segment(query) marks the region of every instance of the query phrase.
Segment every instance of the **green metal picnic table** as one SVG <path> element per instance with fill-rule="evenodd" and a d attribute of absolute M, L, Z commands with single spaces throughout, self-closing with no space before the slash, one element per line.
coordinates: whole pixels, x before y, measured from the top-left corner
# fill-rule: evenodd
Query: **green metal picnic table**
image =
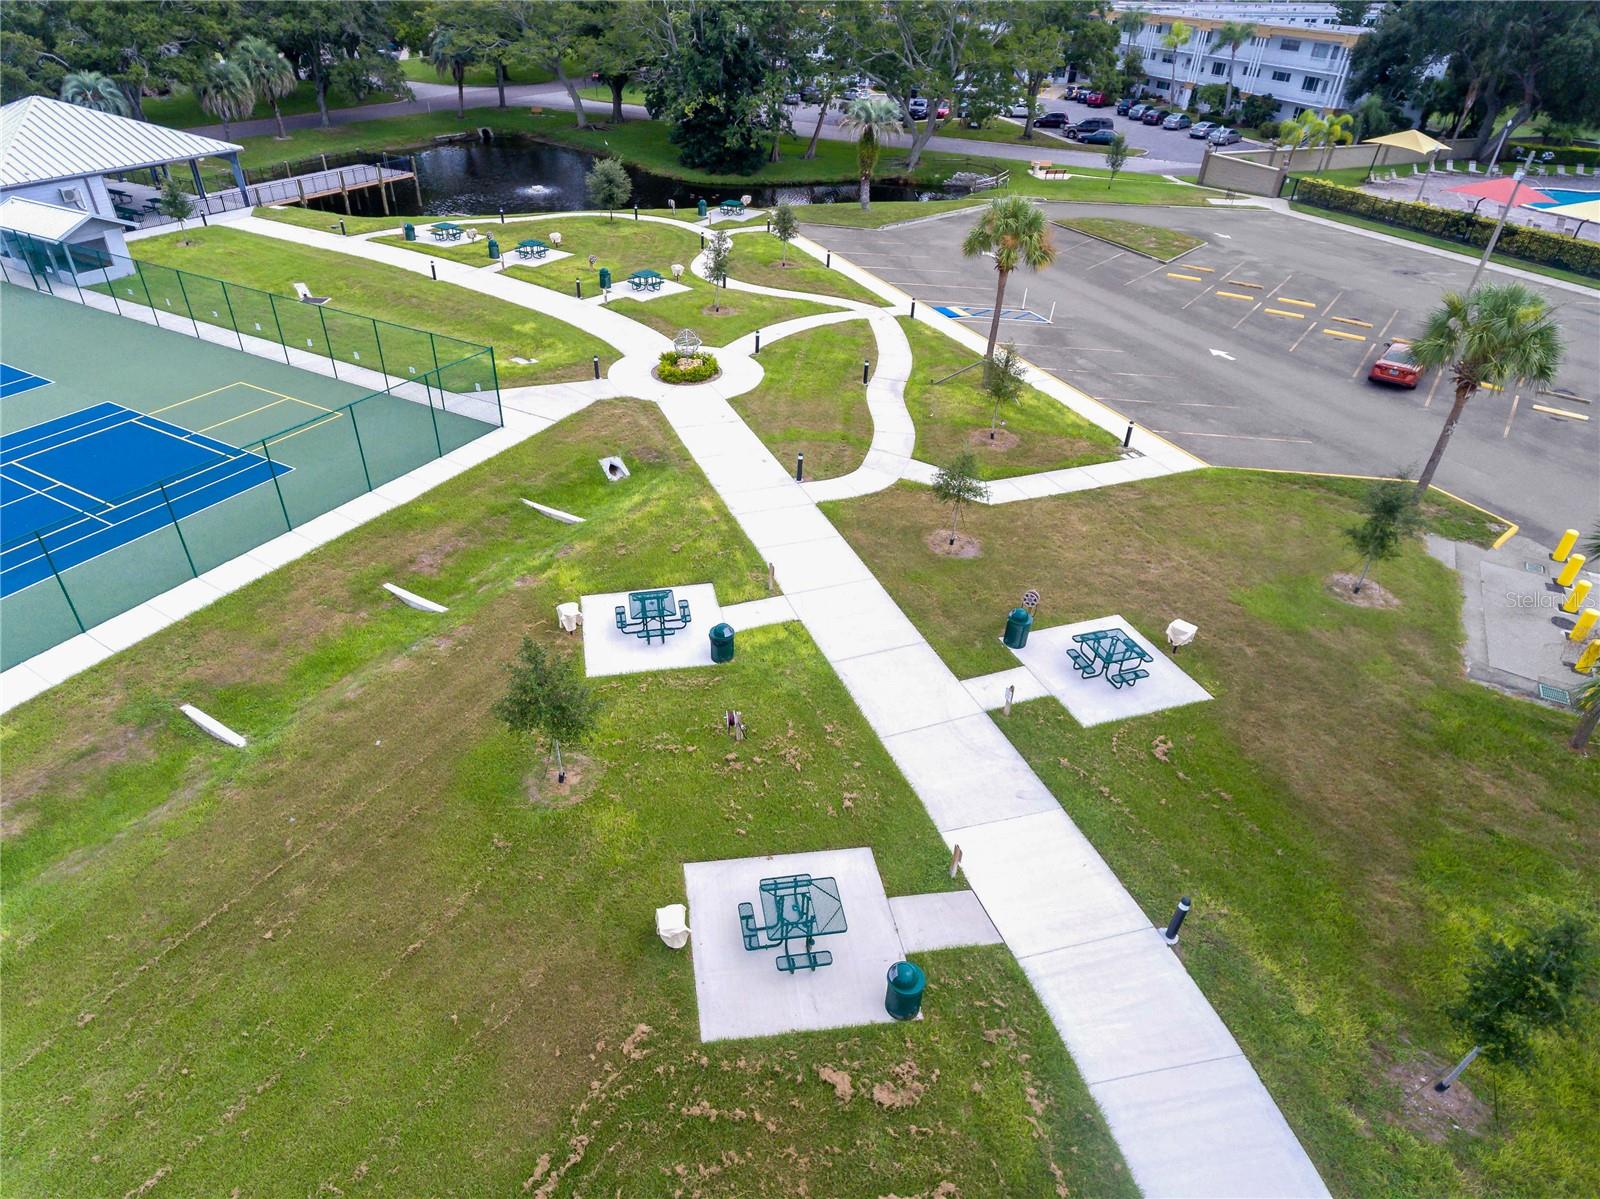
<path fill-rule="evenodd" d="M 664 281 L 663 275 L 652 269 L 642 269 L 634 272 L 627 277 L 627 281 L 632 289 L 636 291 L 659 291 Z"/>
<path fill-rule="evenodd" d="M 1067 649 L 1069 658 L 1084 680 L 1102 675 L 1116 688 L 1135 685 L 1139 679 L 1149 677 L 1139 664 L 1153 662 L 1153 657 L 1136 643 L 1124 629 L 1114 627 L 1073 635 L 1072 640 L 1084 649 Z"/>
<path fill-rule="evenodd" d="M 655 589 L 628 593 L 626 606 L 619 605 L 614 609 L 617 628 L 624 633 L 642 637 L 648 645 L 653 638 L 659 638 L 664 644 L 667 637 L 691 623 L 690 606 L 687 600 L 676 601 L 671 589 Z"/>
<path fill-rule="evenodd" d="M 436 241 L 455 241 L 461 238 L 464 231 L 461 226 L 448 222 L 438 222 L 429 226 L 431 233 Z"/>
<path fill-rule="evenodd" d="M 538 239 L 524 239 L 517 244 L 515 251 L 519 257 L 526 259 L 531 258 L 538 259 L 546 256 L 549 249 L 546 243 Z"/>
<path fill-rule="evenodd" d="M 719 210 L 726 214 L 730 214 L 743 215 L 746 211 L 745 206 L 740 200 L 724 200 L 719 205 Z"/>
<path fill-rule="evenodd" d="M 762 922 L 756 925 L 752 904 L 743 903 L 738 906 L 746 950 L 755 950 L 782 944 L 783 950 L 775 964 L 780 972 L 793 973 L 800 969 L 812 970 L 832 964 L 832 953 L 814 950 L 815 938 L 849 931 L 836 878 L 813 878 L 808 873 L 762 879 L 759 884 Z M 804 952 L 792 953 L 789 946 L 790 939 L 804 936 Z"/>

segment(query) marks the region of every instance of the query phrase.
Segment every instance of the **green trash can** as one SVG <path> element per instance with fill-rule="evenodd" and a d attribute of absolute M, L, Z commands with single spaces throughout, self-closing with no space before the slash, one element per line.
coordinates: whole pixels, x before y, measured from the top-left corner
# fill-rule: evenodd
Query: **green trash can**
<path fill-rule="evenodd" d="M 708 207 L 706 200 L 702 198 L 697 201 L 697 208 L 698 216 L 703 219 L 707 216 Z"/>
<path fill-rule="evenodd" d="M 414 224 L 408 222 L 403 225 L 404 240 L 408 242 L 413 242 L 417 240 L 416 236 L 416 232 Z"/>
<path fill-rule="evenodd" d="M 497 260 L 501 257 L 499 242 L 492 236 L 487 237 L 487 252 L 490 260 Z"/>
<path fill-rule="evenodd" d="M 1031 627 L 1032 615 L 1025 607 L 1016 607 L 1008 615 L 1002 642 L 1009 648 L 1020 649 L 1025 647 Z"/>
<path fill-rule="evenodd" d="M 711 648 L 711 656 L 713 663 L 724 663 L 733 660 L 735 653 L 735 631 L 731 625 L 722 623 L 712 627 L 709 632 Z"/>
<path fill-rule="evenodd" d="M 602 291 L 608 291 L 612 286 L 613 280 L 612 273 L 609 268 L 600 268 L 598 275 L 598 279 L 599 285 Z"/>
<path fill-rule="evenodd" d="M 912 1020 L 918 1015 L 926 982 L 925 973 L 911 962 L 901 961 L 890 967 L 888 972 L 885 1005 L 887 1011 L 895 1020 Z"/>

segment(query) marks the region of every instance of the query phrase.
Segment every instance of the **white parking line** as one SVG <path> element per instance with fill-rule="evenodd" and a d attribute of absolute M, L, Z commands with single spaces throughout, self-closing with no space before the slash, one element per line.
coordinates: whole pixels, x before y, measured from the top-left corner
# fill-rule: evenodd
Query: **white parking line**
<path fill-rule="evenodd" d="M 1312 439 L 1204 432 L 1164 430 L 1154 429 L 1150 431 L 1166 437 L 1198 437 L 1262 441 L 1283 443 L 1314 444 Z"/>
<path fill-rule="evenodd" d="M 1236 330 L 1252 315 L 1265 304 L 1268 299 L 1283 287 L 1294 277 L 1292 273 L 1263 295 L 1261 299 L 1231 327 Z"/>

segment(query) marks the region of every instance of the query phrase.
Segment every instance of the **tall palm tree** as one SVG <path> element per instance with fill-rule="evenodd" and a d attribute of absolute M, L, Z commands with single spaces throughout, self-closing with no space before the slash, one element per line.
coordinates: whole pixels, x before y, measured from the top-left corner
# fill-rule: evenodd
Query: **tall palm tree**
<path fill-rule="evenodd" d="M 1318 169 L 1318 174 L 1328 168 L 1334 148 L 1339 145 L 1351 144 L 1354 140 L 1353 128 L 1354 118 L 1349 112 L 1335 115 L 1330 115 L 1322 120 L 1318 140 L 1325 150 Z"/>
<path fill-rule="evenodd" d="M 994 359 L 1005 290 L 1009 274 L 1020 266 L 1033 270 L 1040 270 L 1054 261 L 1056 252 L 1043 211 L 1019 194 L 993 199 L 963 241 L 962 250 L 965 257 L 975 257 L 987 253 L 993 255 L 997 278 L 997 288 L 985 358 Z"/>
<path fill-rule="evenodd" d="M 478 47 L 460 30 L 445 28 L 435 32 L 429 43 L 427 51 L 427 61 L 441 77 L 447 76 L 457 85 L 458 95 L 457 118 L 464 118 L 464 82 L 467 69 L 476 63 L 480 56 Z"/>
<path fill-rule="evenodd" d="M 883 139 L 888 135 L 901 133 L 904 129 L 899 110 L 890 99 L 880 96 L 866 96 L 850 102 L 844 113 L 840 123 L 843 129 L 856 135 L 861 209 L 870 209 L 870 183 L 881 151 Z"/>
<path fill-rule="evenodd" d="M 278 126 L 277 138 L 282 140 L 287 138 L 280 107 L 280 100 L 293 92 L 300 83 L 295 69 L 273 44 L 260 37 L 248 37 L 240 41 L 234 48 L 231 60 L 244 72 L 257 96 L 269 100 Z"/>
<path fill-rule="evenodd" d="M 1173 56 L 1172 67 L 1169 78 L 1171 89 L 1170 97 L 1175 107 L 1183 107 L 1177 100 L 1176 74 L 1177 70 L 1177 51 L 1188 42 L 1194 31 L 1182 21 L 1175 21 L 1167 33 L 1162 38 L 1162 45 L 1164 49 L 1171 51 Z"/>
<path fill-rule="evenodd" d="M 1147 10 L 1139 8 L 1131 8 L 1119 11 L 1116 20 L 1116 25 L 1131 47 L 1137 37 L 1142 31 L 1150 14 Z"/>
<path fill-rule="evenodd" d="M 1500 386 L 1509 380 L 1538 384 L 1551 383 L 1562 363 L 1564 346 L 1550 306 L 1544 297 L 1520 283 L 1488 284 L 1465 296 L 1451 291 L 1428 317 L 1423 335 L 1411 343 L 1412 356 L 1423 369 L 1451 370 L 1455 386 L 1455 399 L 1435 446 L 1418 481 L 1418 499 L 1424 498 L 1467 401 L 1485 384 Z"/>
<path fill-rule="evenodd" d="M 94 70 L 67 74 L 62 81 L 60 97 L 63 101 L 95 110 L 125 116 L 129 115 L 129 107 L 127 99 L 119 85 L 110 77 Z"/>
<path fill-rule="evenodd" d="M 1255 34 L 1255 26 L 1247 22 L 1227 21 L 1217 27 L 1215 34 L 1215 42 L 1218 47 L 1226 47 L 1229 53 L 1229 65 L 1226 96 L 1223 111 L 1224 115 L 1231 109 L 1234 90 L 1234 77 L 1237 54 L 1240 48 L 1250 41 Z"/>
<path fill-rule="evenodd" d="M 222 122 L 224 139 L 228 136 L 230 123 L 249 114 L 255 106 L 255 92 L 247 75 L 241 67 L 230 61 L 215 61 L 206 68 L 195 90 L 196 97 L 202 109 Z"/>
<path fill-rule="evenodd" d="M 1581 714 L 1580 719 L 1569 742 L 1570 748 L 1576 751 L 1584 750 L 1600 722 L 1600 677 L 1589 681 L 1579 688 L 1574 697 L 1575 705 Z"/>

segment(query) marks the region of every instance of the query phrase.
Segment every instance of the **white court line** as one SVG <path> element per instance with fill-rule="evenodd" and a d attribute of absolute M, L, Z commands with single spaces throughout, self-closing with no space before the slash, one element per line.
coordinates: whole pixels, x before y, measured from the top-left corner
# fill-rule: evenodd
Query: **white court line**
<path fill-rule="evenodd" d="M 224 458 L 233 456 L 221 452 L 213 448 L 191 440 L 196 431 L 188 431 L 189 435 L 182 436 L 167 429 L 145 424 L 141 421 L 139 426 L 162 434 L 217 455 Z"/>
<path fill-rule="evenodd" d="M 1239 435 L 1222 433 L 1187 431 L 1177 431 L 1153 429 L 1151 431 L 1167 437 L 1184 436 L 1276 442 L 1306 444 L 1316 444 L 1311 439 L 1249 435 Z"/>
<path fill-rule="evenodd" d="M 106 429 L 115 428 L 135 420 L 142 414 L 130 409 L 122 409 L 128 415 L 128 419 L 109 424 L 79 437 L 56 443 L 56 445 L 66 445 L 89 436 L 93 436 Z M 26 442 L 11 445 L 8 449 L 13 452 L 11 461 L 19 461 L 22 457 L 31 456 L 16 453 L 15 451 L 25 450 L 29 447 L 50 439 L 56 434 L 48 434 Z M 86 424 L 105 419 L 109 419 L 115 414 L 106 414 L 102 417 L 97 417 L 90 421 L 80 422 Z M 48 448 L 55 448 L 55 444 Z"/>
<path fill-rule="evenodd" d="M 1113 402 L 1115 403 L 1158 404 L 1169 406 L 1226 409 L 1239 409 L 1242 405 L 1193 402 L 1181 402 L 1160 400 L 1124 398 Z"/>
<path fill-rule="evenodd" d="M 59 480 L 54 477 L 29 466 L 15 462 L 9 465 L 22 465 L 22 469 L 26 470 L 42 479 L 47 480 L 49 485 L 46 489 L 34 488 L 42 493 L 60 487 L 77 494 L 82 495 L 100 504 L 109 505 L 110 501 Z"/>

